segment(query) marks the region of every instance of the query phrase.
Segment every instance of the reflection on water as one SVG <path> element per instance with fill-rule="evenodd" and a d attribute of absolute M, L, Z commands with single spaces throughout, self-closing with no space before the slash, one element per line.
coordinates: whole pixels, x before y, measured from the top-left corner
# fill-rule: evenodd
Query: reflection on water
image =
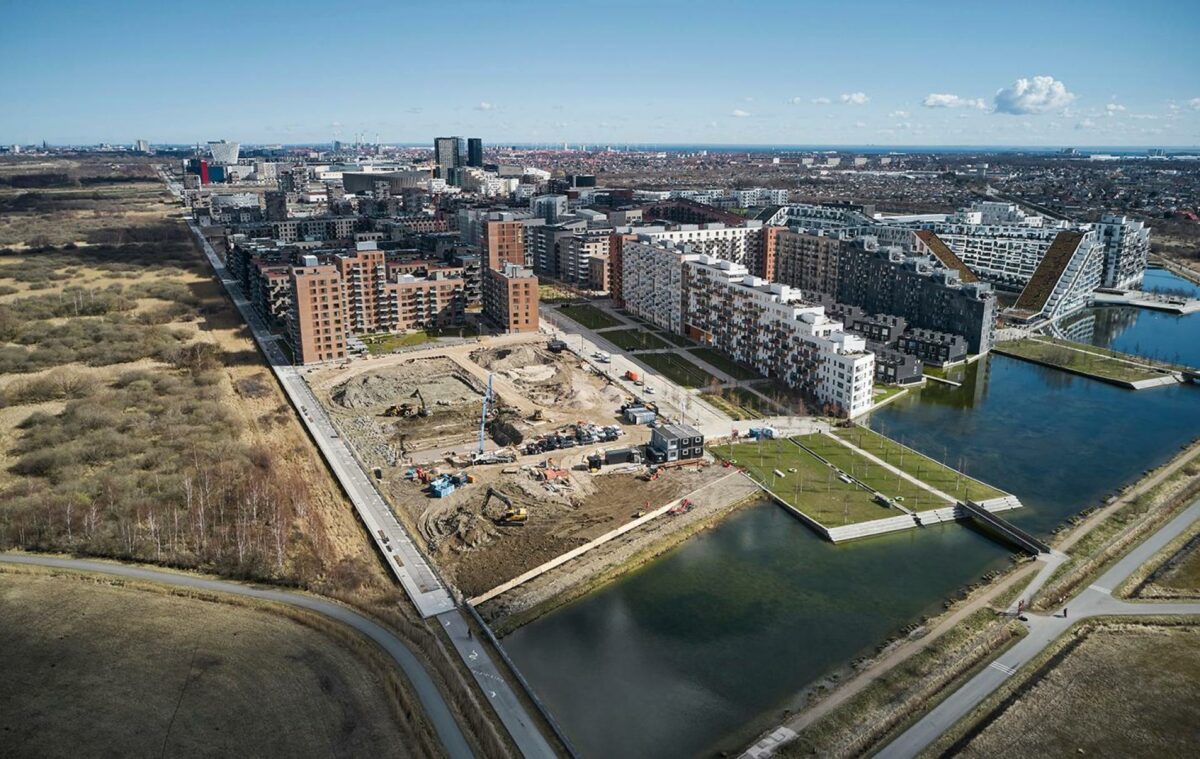
<path fill-rule="evenodd" d="M 585 757 L 687 757 L 740 748 L 756 732 L 777 723 L 793 694 L 877 645 L 906 624 L 939 609 L 944 598 L 989 569 L 1003 565 L 1009 549 L 962 525 L 941 525 L 839 546 L 823 542 L 781 509 L 764 503 L 744 510 L 642 568 L 508 635 L 505 647 Z M 948 374 L 961 388 L 933 382 L 871 415 L 870 426 L 1019 496 L 1028 508 L 1004 515 L 1040 534 L 1164 461 L 1200 431 L 1200 386 L 1180 385 L 1136 392 L 1001 356 L 992 356 Z M 1200 354 L 1200 315 L 1178 318 L 1152 312 L 1105 308 L 1093 312 L 1093 341 L 1160 345 L 1192 341 L 1191 350 Z"/>

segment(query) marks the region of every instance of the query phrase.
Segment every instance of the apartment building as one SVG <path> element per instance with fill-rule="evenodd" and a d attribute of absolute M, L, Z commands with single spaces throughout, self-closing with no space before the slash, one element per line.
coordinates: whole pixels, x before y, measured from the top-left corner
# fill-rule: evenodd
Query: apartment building
<path fill-rule="evenodd" d="M 800 291 L 752 276 L 743 264 L 696 252 L 690 247 L 644 235 L 621 244 L 622 299 L 628 311 L 660 327 L 707 344 L 766 375 L 775 377 L 819 402 L 829 413 L 854 416 L 870 408 L 874 370 L 873 358 L 862 337 L 845 332 L 840 323 L 825 316 L 823 307 L 804 303 Z"/>
<path fill-rule="evenodd" d="M 673 333 L 682 334 L 684 330 L 683 313 L 684 294 L 683 263 L 689 260 L 697 260 L 701 254 L 692 252 L 690 248 L 648 235 L 639 235 L 635 241 L 625 240 L 620 253 L 622 298 L 625 308 L 633 314 Z"/>
<path fill-rule="evenodd" d="M 607 258 L 610 248 L 610 232 L 606 230 L 595 230 L 559 237 L 556 242 L 556 264 L 554 276 L 565 282 L 582 287 L 589 287 L 591 280 L 590 258 L 597 257 Z"/>
<path fill-rule="evenodd" d="M 832 294 L 838 291 L 841 275 L 842 241 L 835 237 L 800 233 L 789 229 L 771 228 L 771 235 L 774 239 L 774 276 L 766 277 L 800 290 Z"/>
<path fill-rule="evenodd" d="M 495 270 L 502 270 L 507 263 L 520 267 L 525 267 L 525 226 L 522 220 L 512 214 L 504 212 L 492 212 L 480 223 L 481 247 L 486 267 Z"/>
<path fill-rule="evenodd" d="M 291 307 L 289 311 L 288 332 L 296 364 L 309 364 L 346 358 L 347 316 L 341 276 L 336 266 L 318 264 L 316 256 L 305 256 L 302 265 L 290 269 L 290 293 Z"/>
<path fill-rule="evenodd" d="M 997 312 L 995 295 L 990 285 L 983 282 L 964 282 L 958 271 L 947 267 L 934 257 L 909 255 L 901 248 L 880 246 L 873 237 L 864 237 L 857 240 L 843 242 L 838 286 L 834 294 L 839 302 L 860 307 L 873 314 L 886 314 L 903 317 L 909 326 L 963 335 L 972 353 L 985 353 L 991 350 Z"/>
<path fill-rule="evenodd" d="M 1096 226 L 1098 236 L 1104 247 L 1103 287 L 1129 289 L 1139 288 L 1142 283 L 1150 249 L 1150 230 L 1144 223 L 1125 216 L 1105 214 Z"/>
<path fill-rule="evenodd" d="M 685 334 L 715 348 L 767 376 L 774 377 L 819 402 L 827 413 L 854 418 L 871 407 L 875 373 L 874 356 L 867 348 L 865 338 L 845 331 L 841 322 L 828 318 L 822 306 L 806 303 L 800 291 L 750 275 L 745 266 L 704 255 L 683 259 L 686 294 L 684 301 Z"/>
<path fill-rule="evenodd" d="M 352 238 L 358 224 L 358 216 L 341 216 L 339 217 L 321 217 L 290 219 L 270 222 L 268 226 L 271 237 L 283 243 L 291 243 L 301 241 L 332 241 Z"/>
<path fill-rule="evenodd" d="M 538 280 L 531 269 L 509 263 L 500 269 L 487 268 L 483 273 L 483 314 L 507 333 L 536 332 L 539 328 L 539 297 Z"/>

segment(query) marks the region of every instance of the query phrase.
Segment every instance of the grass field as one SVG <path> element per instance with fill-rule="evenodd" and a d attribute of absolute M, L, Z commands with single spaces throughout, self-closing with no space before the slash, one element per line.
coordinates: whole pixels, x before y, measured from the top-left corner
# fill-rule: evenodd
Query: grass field
<path fill-rule="evenodd" d="M 690 348 L 689 352 L 737 380 L 762 380 L 762 376 L 752 369 L 741 365 L 716 350 L 709 348 Z"/>
<path fill-rule="evenodd" d="M 558 303 L 579 300 L 579 296 L 560 286 L 554 284 L 542 283 L 539 286 L 539 301 L 545 303 Z"/>
<path fill-rule="evenodd" d="M 906 388 L 894 385 L 886 385 L 876 384 L 874 387 L 872 401 L 876 405 L 884 402 L 904 391 Z"/>
<path fill-rule="evenodd" d="M 663 331 L 657 333 L 661 338 L 677 347 L 689 347 L 694 345 L 695 343 L 689 339 L 681 335 L 677 335 L 669 332 Z"/>
<path fill-rule="evenodd" d="M 0 739 L 8 756 L 183 756 L 422 755 L 407 716 L 395 706 L 393 667 L 363 641 L 359 652 L 328 621 L 307 615 L 293 618 L 268 607 L 234 605 L 39 573 L 0 572 L 0 666 L 6 685 L 0 689 Z"/>
<path fill-rule="evenodd" d="M 856 425 L 852 427 L 835 429 L 834 434 L 941 491 L 960 499 L 981 501 L 1004 496 L 1005 492 L 970 477 L 898 443 L 865 427 Z"/>
<path fill-rule="evenodd" d="M 831 468 L 790 440 L 778 439 L 714 446 L 711 450 L 715 454 L 747 469 L 749 474 L 808 516 L 828 528 L 894 516 L 900 513 L 874 502 L 872 494 L 854 485 L 840 480 Z M 782 479 L 774 474 L 774 469 L 784 473 Z"/>
<path fill-rule="evenodd" d="M 801 443 L 869 487 L 897 501 L 909 509 L 919 511 L 943 507 L 950 504 L 923 488 L 848 448 L 826 435 L 818 433 L 797 438 Z"/>
<path fill-rule="evenodd" d="M 606 312 L 592 305 L 586 304 L 565 304 L 559 308 L 559 313 L 587 328 L 594 330 L 612 327 L 621 326 L 622 322 Z"/>
<path fill-rule="evenodd" d="M 748 389 L 740 387 L 722 388 L 718 393 L 702 392 L 701 397 L 733 418 L 740 420 L 762 418 L 776 414 L 776 408 L 770 403 Z"/>
<path fill-rule="evenodd" d="M 663 349 L 670 347 L 667 343 L 653 333 L 636 329 L 622 329 L 604 332 L 603 337 L 617 347 L 623 350 Z"/>
<path fill-rule="evenodd" d="M 1034 672 L 1032 677 L 1005 690 L 1005 696 L 989 700 L 981 720 L 948 752 L 960 757 L 1035 756 L 1169 757 L 1195 755 L 1197 725 L 1200 719 L 1200 626 L 1105 623 L 1067 643 L 1062 652 Z"/>
<path fill-rule="evenodd" d="M 677 353 L 650 353 L 638 355 L 638 359 L 664 375 L 672 381 L 682 386 L 693 388 L 708 388 L 714 383 L 720 383 L 719 379 Z"/>
<path fill-rule="evenodd" d="M 995 346 L 999 352 L 1100 378 L 1124 382 L 1131 382 L 1158 378 L 1164 376 L 1164 372 L 1147 367 L 1144 360 L 1134 357 L 1067 341 L 1050 338 L 1026 339 L 1002 342 Z"/>
<path fill-rule="evenodd" d="M 363 340 L 371 354 L 385 354 L 390 353 L 400 348 L 420 345 L 430 341 L 434 338 L 424 331 L 414 331 L 401 334 L 388 334 L 376 336 L 363 336 Z"/>

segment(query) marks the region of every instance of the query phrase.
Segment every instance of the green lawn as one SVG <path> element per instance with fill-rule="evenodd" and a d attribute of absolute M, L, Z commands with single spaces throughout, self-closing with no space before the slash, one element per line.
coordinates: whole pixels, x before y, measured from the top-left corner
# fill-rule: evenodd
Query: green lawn
<path fill-rule="evenodd" d="M 361 336 L 371 354 L 385 354 L 390 353 L 400 348 L 418 345 L 433 340 L 434 336 L 425 331 L 414 331 L 405 333 Z"/>
<path fill-rule="evenodd" d="M 875 404 L 883 403 L 906 389 L 895 385 L 887 385 L 877 384 L 874 386 L 872 402 Z"/>
<path fill-rule="evenodd" d="M 675 383 L 685 387 L 696 388 L 707 388 L 720 380 L 695 364 L 676 353 L 648 353 L 637 355 L 639 360 L 656 370 Z"/>
<path fill-rule="evenodd" d="M 961 500 L 982 501 L 1007 495 L 1003 491 L 974 479 L 867 428 L 858 425 L 848 428 L 836 428 L 834 433 L 843 439 L 897 467 L 937 489 Z"/>
<path fill-rule="evenodd" d="M 738 387 L 722 388 L 718 393 L 704 392 L 700 394 L 702 398 L 735 420 L 755 419 L 775 415 L 778 411 L 772 404 L 746 388 Z"/>
<path fill-rule="evenodd" d="M 760 380 L 764 378 L 755 371 L 738 363 L 721 353 L 711 348 L 700 347 L 689 349 L 689 352 L 737 380 Z"/>
<path fill-rule="evenodd" d="M 620 349 L 625 350 L 660 349 L 671 347 L 653 333 L 631 328 L 604 332 L 603 337 Z"/>
<path fill-rule="evenodd" d="M 1002 342 L 995 346 L 998 352 L 1106 379 L 1129 382 L 1164 377 L 1164 372 L 1148 367 L 1145 360 L 1111 351 L 1068 341 L 1049 338 L 1026 339 Z"/>
<path fill-rule="evenodd" d="M 779 439 L 712 446 L 711 452 L 745 468 L 752 477 L 761 482 L 800 511 L 826 527 L 834 527 L 900 515 L 899 511 L 887 508 L 875 502 L 872 494 L 853 484 L 843 482 L 832 469 L 790 440 Z M 783 478 L 774 474 L 775 469 L 782 472 Z"/>
<path fill-rule="evenodd" d="M 686 347 L 693 346 L 695 343 L 691 340 L 681 335 L 677 335 L 669 332 L 664 331 L 657 333 L 658 336 L 674 345 L 678 347 Z"/>
<path fill-rule="evenodd" d="M 622 326 L 622 322 L 606 312 L 590 304 L 567 304 L 559 308 L 560 313 L 587 328 L 594 330 L 610 327 Z"/>
<path fill-rule="evenodd" d="M 818 433 L 800 437 L 797 440 L 856 479 L 863 482 L 874 491 L 880 492 L 911 510 L 920 511 L 948 506 L 949 502 L 852 450 L 826 435 Z"/>

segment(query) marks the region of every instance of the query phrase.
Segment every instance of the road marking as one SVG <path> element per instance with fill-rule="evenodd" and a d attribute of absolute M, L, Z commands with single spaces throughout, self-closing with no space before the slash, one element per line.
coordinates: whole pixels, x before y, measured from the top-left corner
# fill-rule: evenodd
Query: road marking
<path fill-rule="evenodd" d="M 1112 592 L 1111 589 L 1106 588 L 1096 585 L 1090 585 L 1089 588 L 1091 589 L 1110 596 Z"/>
<path fill-rule="evenodd" d="M 997 661 L 990 664 L 990 667 L 998 670 L 1008 676 L 1015 674 L 1016 669 L 1003 664 Z"/>

